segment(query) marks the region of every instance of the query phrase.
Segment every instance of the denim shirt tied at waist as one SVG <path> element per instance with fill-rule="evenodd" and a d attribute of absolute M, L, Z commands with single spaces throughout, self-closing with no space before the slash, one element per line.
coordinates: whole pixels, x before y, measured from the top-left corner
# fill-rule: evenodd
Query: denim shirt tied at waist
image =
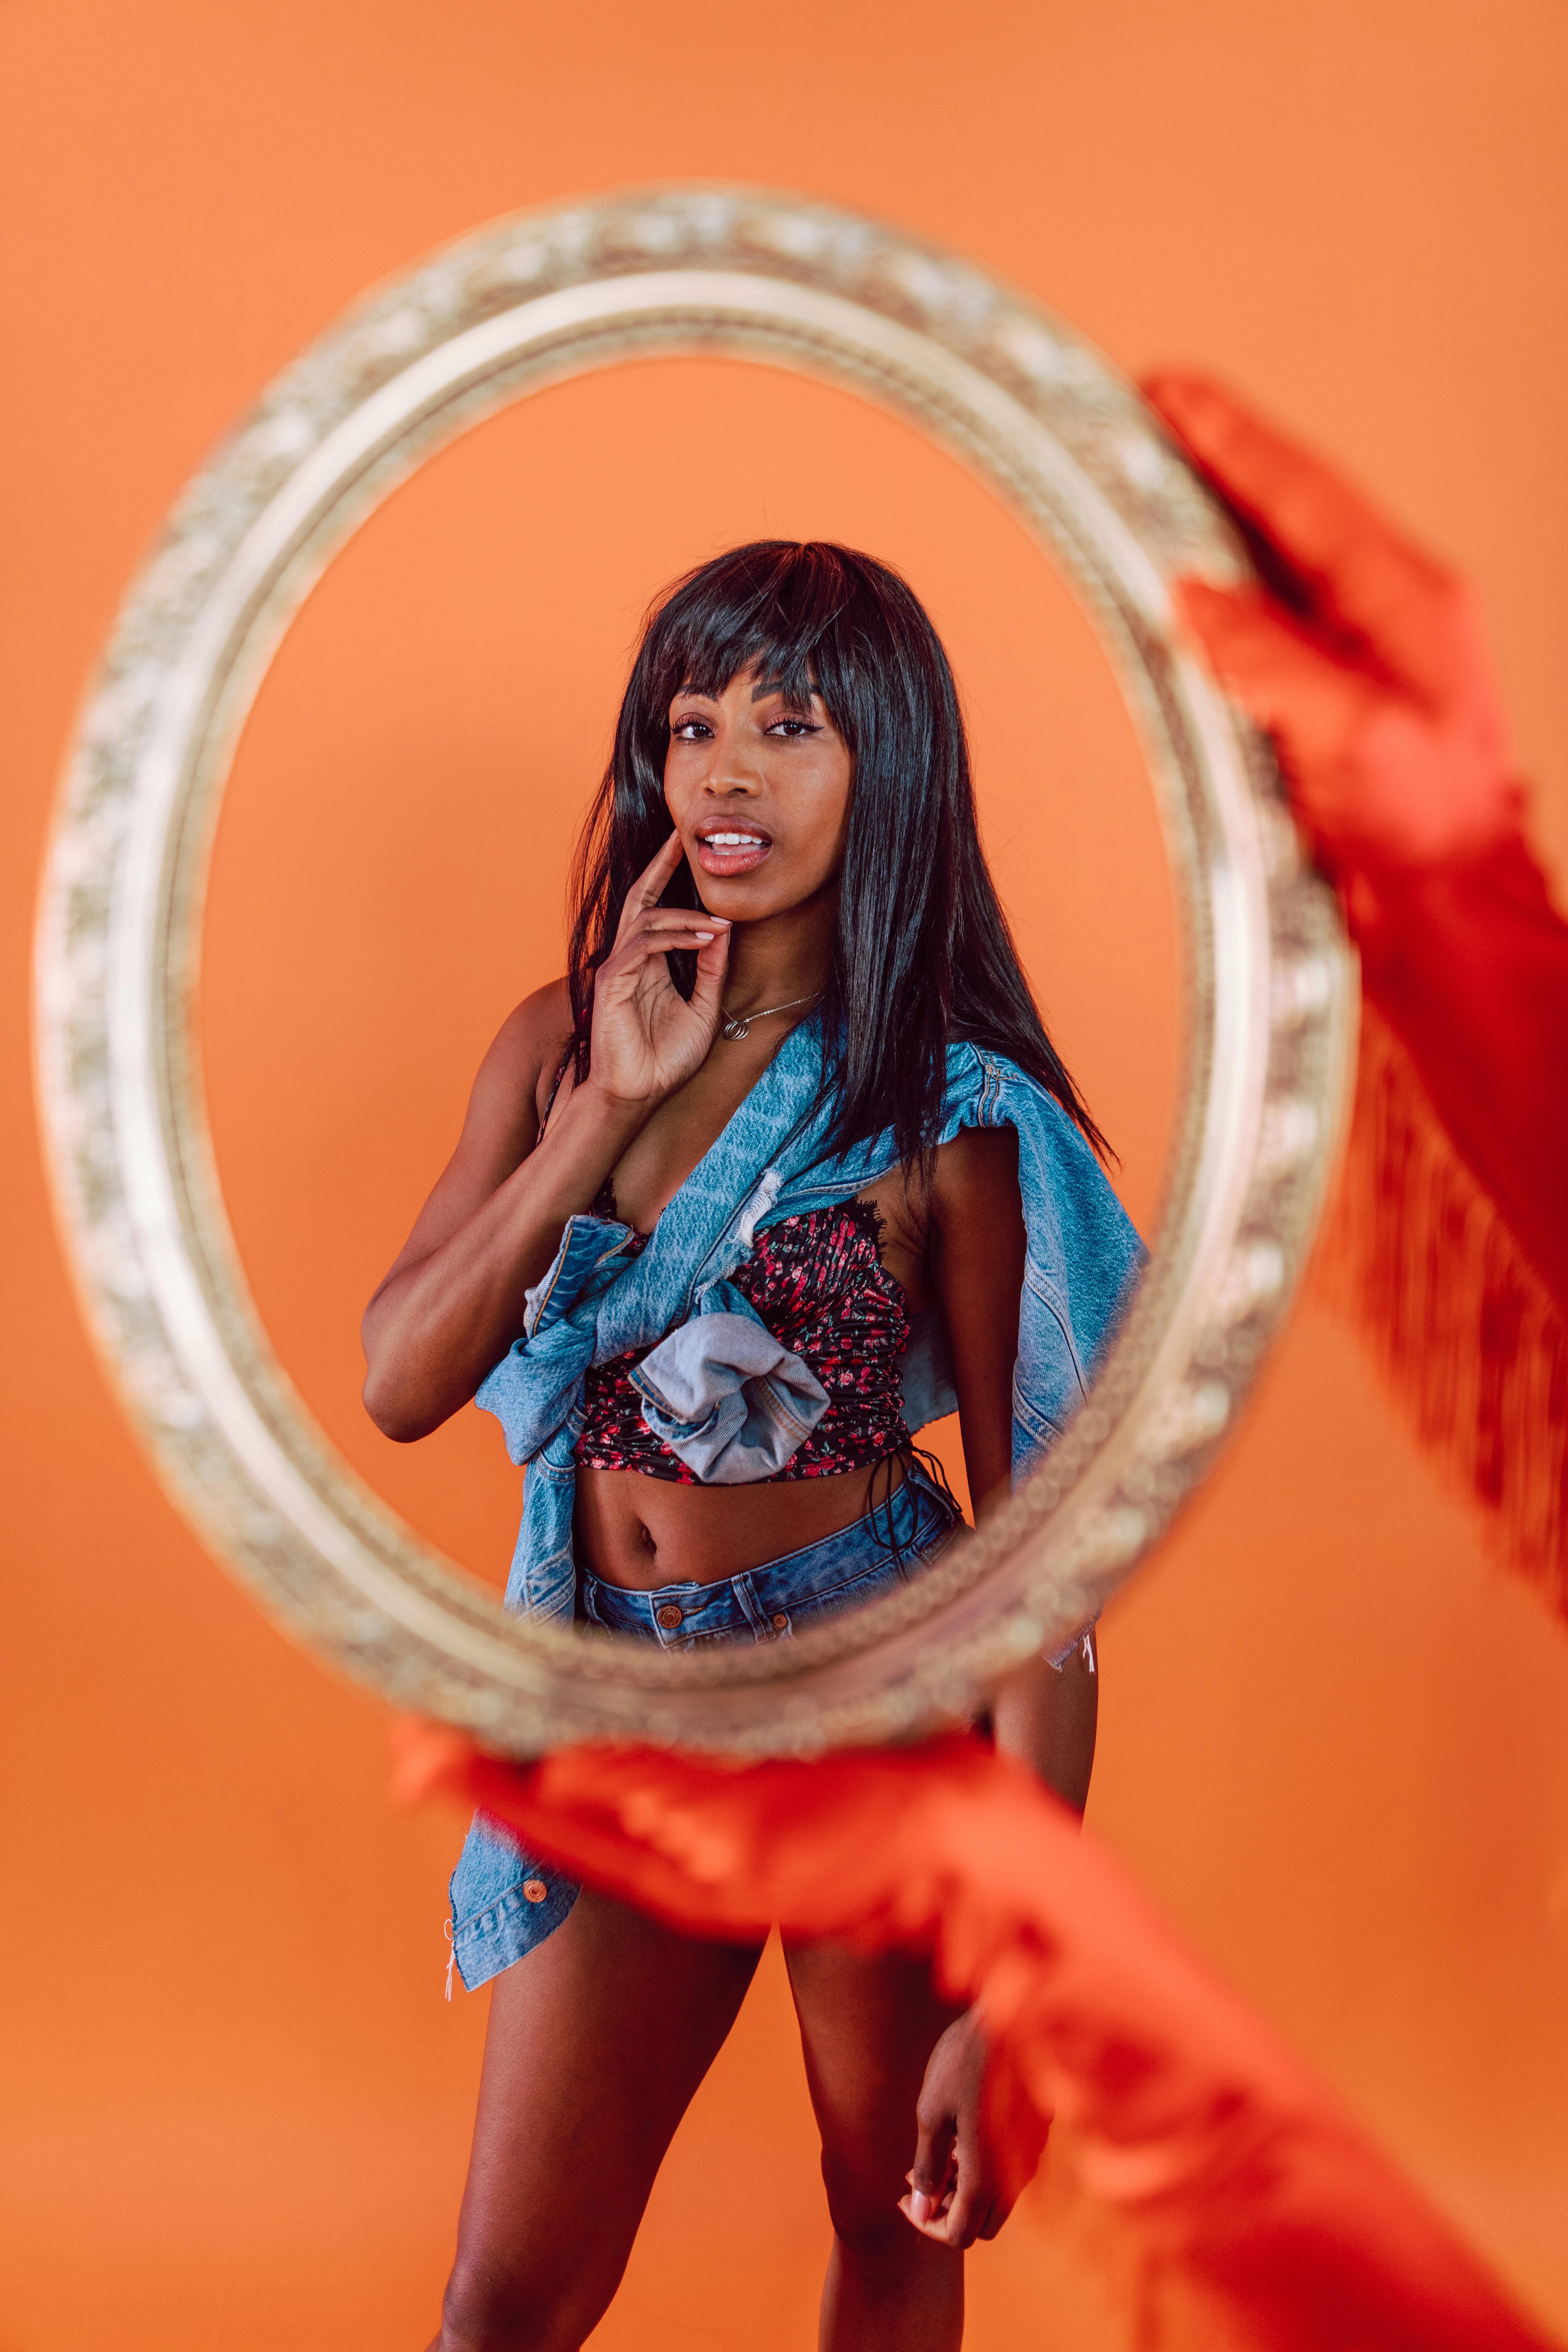
<path fill-rule="evenodd" d="M 644 1359 L 645 1418 L 710 1483 L 752 1480 L 781 1467 L 822 1410 L 822 1393 L 801 1361 L 779 1348 L 729 1277 L 751 1251 L 757 1226 L 830 1207 L 864 1191 L 899 1164 L 890 1129 L 830 1160 L 824 1153 L 834 1106 L 821 1102 L 820 1024 L 800 1024 L 666 1209 L 640 1254 L 626 1223 L 584 1215 L 569 1218 L 555 1259 L 527 1301 L 524 1334 L 479 1386 L 476 1402 L 500 1421 L 512 1461 L 528 1465 L 521 1523 L 504 1599 L 509 1609 L 556 1620 L 574 1614 L 574 1448 L 584 1424 L 584 1372 L 631 1350 L 658 1348 L 664 1378 Z M 1142 1245 L 1080 1130 L 1055 1099 L 1005 1058 L 984 1047 L 950 1045 L 939 1144 L 969 1127 L 1015 1128 L 1027 1247 L 1013 1394 L 1012 1466 L 1016 1484 L 1052 1443 L 1084 1395 L 1144 1259 Z M 903 1363 L 904 1418 L 911 1433 L 957 1408 L 940 1314 L 933 1306 L 915 1319 Z"/>

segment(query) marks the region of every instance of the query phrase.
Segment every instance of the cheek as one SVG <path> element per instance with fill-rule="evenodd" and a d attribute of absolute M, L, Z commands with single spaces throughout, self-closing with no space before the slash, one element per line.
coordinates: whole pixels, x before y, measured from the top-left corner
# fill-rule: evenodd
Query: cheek
<path fill-rule="evenodd" d="M 682 803 L 690 798 L 689 778 L 682 772 L 687 763 L 679 760 L 673 746 L 666 758 L 663 772 L 663 787 L 666 807 L 679 824 Z"/>
<path fill-rule="evenodd" d="M 804 876 L 807 873 L 816 883 L 841 864 L 847 838 L 849 795 L 837 779 L 818 778 L 795 799 L 792 808 L 789 835 L 792 852 Z"/>

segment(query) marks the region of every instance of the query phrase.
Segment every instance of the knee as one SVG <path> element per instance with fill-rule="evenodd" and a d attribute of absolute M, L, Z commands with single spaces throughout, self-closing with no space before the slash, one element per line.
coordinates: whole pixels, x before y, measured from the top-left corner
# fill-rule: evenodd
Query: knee
<path fill-rule="evenodd" d="M 459 2252 L 443 2298 L 441 2332 L 431 2352 L 577 2352 L 600 2314 L 584 2310 L 580 2294 L 563 2294 L 558 2284 L 531 2279 Z"/>
<path fill-rule="evenodd" d="M 922 2242 L 897 2206 L 904 2183 L 880 2174 L 873 2179 L 855 2165 L 836 2160 L 825 2154 L 822 2168 L 830 2217 L 837 2242 L 861 2263 L 870 2264 L 897 2259 L 910 2248 Z"/>

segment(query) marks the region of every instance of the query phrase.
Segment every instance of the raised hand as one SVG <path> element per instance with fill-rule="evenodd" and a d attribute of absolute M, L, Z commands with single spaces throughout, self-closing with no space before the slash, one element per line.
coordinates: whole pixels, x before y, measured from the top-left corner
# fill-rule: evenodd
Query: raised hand
<path fill-rule="evenodd" d="M 595 975 L 592 1023 L 592 1083 L 602 1095 L 622 1103 L 653 1103 L 678 1088 L 702 1066 L 719 1023 L 730 936 L 729 923 L 704 911 L 661 908 L 658 902 L 684 855 L 679 834 L 674 831 L 626 895 L 613 950 Z M 696 983 L 689 1002 L 681 997 L 671 978 L 665 956 L 676 949 L 696 950 Z"/>
<path fill-rule="evenodd" d="M 1166 372 L 1145 381 L 1144 394 L 1225 499 L 1264 544 L 1285 593 L 1257 586 L 1227 591 L 1188 579 L 1177 588 L 1183 614 L 1216 672 L 1276 741 L 1296 808 L 1325 863 L 1340 874 L 1419 866 L 1479 853 L 1518 828 L 1520 795 L 1510 777 L 1505 721 L 1475 598 L 1468 586 L 1395 531 L 1326 465 L 1274 431 L 1226 390 L 1197 375 Z"/>

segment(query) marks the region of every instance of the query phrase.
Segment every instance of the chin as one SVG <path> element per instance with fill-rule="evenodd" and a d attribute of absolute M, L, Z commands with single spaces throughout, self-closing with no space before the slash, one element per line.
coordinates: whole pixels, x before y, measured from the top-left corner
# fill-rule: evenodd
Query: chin
<path fill-rule="evenodd" d="M 706 910 L 735 923 L 759 920 L 785 909 L 798 901 L 786 889 L 780 890 L 775 877 L 769 877 L 768 887 L 763 887 L 760 877 L 754 881 L 746 877 L 726 877 L 699 875 L 698 893 Z"/>

